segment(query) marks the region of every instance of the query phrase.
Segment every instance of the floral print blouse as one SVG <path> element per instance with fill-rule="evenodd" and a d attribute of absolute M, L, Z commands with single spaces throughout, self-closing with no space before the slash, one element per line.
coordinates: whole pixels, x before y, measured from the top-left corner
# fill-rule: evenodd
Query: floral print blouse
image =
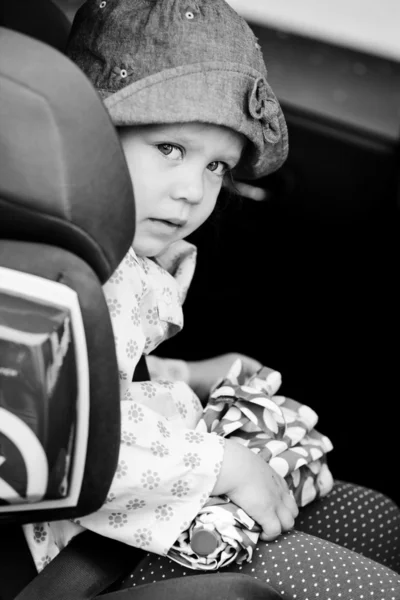
<path fill-rule="evenodd" d="M 121 402 L 121 440 L 118 466 L 105 503 L 99 511 L 74 521 L 63 521 L 23 525 L 24 533 L 38 571 L 48 564 L 73 537 L 85 529 L 164 556 L 183 530 L 185 530 L 209 497 L 218 476 L 223 456 L 223 439 L 212 434 L 193 431 L 202 414 L 201 402 L 185 382 L 157 379 L 147 382 L 131 382 L 135 367 L 142 354 L 149 354 L 163 341 L 180 331 L 183 325 L 182 306 L 195 269 L 196 248 L 187 242 L 180 241 L 173 244 L 156 260 L 138 257 L 131 248 L 104 288 L 113 326 L 119 366 Z"/>

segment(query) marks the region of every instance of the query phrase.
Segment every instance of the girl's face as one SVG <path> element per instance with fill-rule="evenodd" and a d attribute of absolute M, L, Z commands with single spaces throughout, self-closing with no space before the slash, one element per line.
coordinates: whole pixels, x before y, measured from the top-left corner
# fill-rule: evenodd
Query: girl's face
<path fill-rule="evenodd" d="M 210 215 L 214 209 L 224 176 L 227 172 L 235 167 L 239 161 L 245 142 L 244 137 L 228 128 L 200 123 L 189 124 L 155 125 L 139 127 L 123 127 L 119 131 L 121 141 L 131 176 L 135 198 L 136 212 L 136 231 L 132 247 L 139 256 L 154 257 L 158 255 L 174 242 L 186 237 L 198 228 Z"/>

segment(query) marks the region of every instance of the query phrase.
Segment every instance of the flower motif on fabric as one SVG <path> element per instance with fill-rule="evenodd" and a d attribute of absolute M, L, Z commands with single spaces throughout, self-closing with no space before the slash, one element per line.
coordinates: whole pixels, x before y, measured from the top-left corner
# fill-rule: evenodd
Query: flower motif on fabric
<path fill-rule="evenodd" d="M 214 472 L 217 476 L 218 475 L 221 469 L 222 465 L 222 461 L 217 462 L 214 468 Z"/>
<path fill-rule="evenodd" d="M 123 281 L 123 273 L 121 269 L 117 269 L 113 274 L 108 281 L 111 283 L 119 284 L 120 283 Z"/>
<path fill-rule="evenodd" d="M 152 345 L 152 339 L 150 337 L 146 337 L 144 349 L 146 352 Z"/>
<path fill-rule="evenodd" d="M 182 418 L 185 418 L 187 415 L 187 410 L 185 406 L 181 401 L 177 401 L 176 404 L 177 407 L 180 414 L 181 414 Z"/>
<path fill-rule="evenodd" d="M 127 475 L 128 469 L 126 462 L 122 460 L 118 465 L 116 471 L 116 477 L 119 479 Z"/>
<path fill-rule="evenodd" d="M 129 388 L 128 390 L 126 390 L 123 396 L 123 400 L 126 401 L 133 401 L 133 396 Z"/>
<path fill-rule="evenodd" d="M 164 302 L 168 305 L 170 305 L 172 302 L 172 292 L 170 288 L 164 288 L 162 293 Z"/>
<path fill-rule="evenodd" d="M 150 268 L 146 258 L 140 257 L 138 257 L 138 259 L 140 263 L 142 268 L 146 275 L 150 272 Z"/>
<path fill-rule="evenodd" d="M 199 444 L 204 441 L 204 436 L 198 432 L 190 431 L 185 434 L 185 438 L 187 442 L 192 443 Z"/>
<path fill-rule="evenodd" d="M 135 260 L 133 256 L 129 253 L 125 255 L 124 260 L 124 262 L 128 265 L 126 266 L 133 267 L 135 264 Z"/>
<path fill-rule="evenodd" d="M 110 503 L 116 499 L 116 495 L 113 493 L 109 493 L 106 499 L 106 503 Z"/>
<path fill-rule="evenodd" d="M 168 438 L 171 436 L 171 432 L 166 428 L 165 424 L 161 421 L 160 420 L 157 424 L 157 426 L 161 434 L 164 438 Z"/>
<path fill-rule="evenodd" d="M 135 498 L 135 499 L 129 501 L 126 505 L 126 509 L 129 510 L 135 510 L 143 508 L 146 504 L 144 500 Z"/>
<path fill-rule="evenodd" d="M 136 423 L 143 421 L 144 417 L 144 413 L 142 408 L 135 403 L 129 408 L 128 413 L 128 420 L 132 420 Z"/>
<path fill-rule="evenodd" d="M 47 555 L 43 557 L 42 557 L 39 562 L 39 570 L 41 570 L 45 568 L 51 561 L 51 558 Z"/>
<path fill-rule="evenodd" d="M 34 537 L 35 542 L 40 543 L 44 542 L 45 541 L 47 536 L 47 532 L 44 527 L 43 525 L 37 524 L 34 527 L 33 531 Z"/>
<path fill-rule="evenodd" d="M 119 379 L 123 381 L 125 381 L 127 378 L 127 373 L 120 369 L 119 372 Z"/>
<path fill-rule="evenodd" d="M 156 518 L 157 520 L 162 521 L 168 521 L 172 518 L 174 514 L 173 509 L 169 506 L 165 504 L 161 506 L 158 506 L 156 510 L 155 509 Z"/>
<path fill-rule="evenodd" d="M 172 390 L 174 387 L 174 383 L 170 381 L 162 380 L 158 380 L 158 383 L 169 390 Z"/>
<path fill-rule="evenodd" d="M 201 462 L 199 455 L 196 453 L 186 453 L 183 458 L 185 466 L 193 469 L 199 466 L 200 466 Z"/>
<path fill-rule="evenodd" d="M 151 450 L 154 455 L 162 458 L 165 456 L 169 455 L 169 450 L 164 445 L 157 441 L 158 442 L 153 442 L 151 445 Z"/>
<path fill-rule="evenodd" d="M 136 355 L 138 351 L 138 346 L 137 342 L 133 340 L 129 340 L 126 346 L 126 353 L 128 357 L 128 358 L 133 359 Z"/>
<path fill-rule="evenodd" d="M 117 512 L 113 513 L 108 517 L 109 521 L 109 525 L 115 529 L 123 527 L 128 523 L 127 515 L 123 513 Z"/>
<path fill-rule="evenodd" d="M 157 307 L 155 307 L 153 308 L 148 310 L 146 316 L 146 318 L 150 325 L 151 324 L 157 324 L 157 323 L 159 319 L 158 315 L 158 311 Z"/>
<path fill-rule="evenodd" d="M 198 412 L 202 411 L 202 406 L 200 401 L 198 397 L 194 394 L 192 396 L 192 404 L 194 409 Z"/>
<path fill-rule="evenodd" d="M 268 84 L 264 77 L 260 77 L 255 80 L 252 90 L 251 89 L 249 96 L 249 103 L 248 107 L 251 115 L 254 119 L 261 121 L 263 128 L 263 134 L 265 141 L 275 145 L 278 142 L 281 136 L 278 118 L 279 107 L 276 99 L 268 95 Z"/>
<path fill-rule="evenodd" d="M 121 312 L 122 307 L 120 303 L 115 299 L 107 299 L 107 303 L 109 311 L 111 315 L 111 317 L 115 317 L 122 313 Z"/>
<path fill-rule="evenodd" d="M 143 547 L 147 546 L 151 543 L 152 539 L 151 531 L 150 530 L 146 528 L 141 528 L 143 529 L 139 529 L 134 533 L 135 541 L 135 545 L 138 547 Z"/>
<path fill-rule="evenodd" d="M 189 491 L 189 486 L 187 482 L 182 480 L 179 480 L 172 486 L 171 491 L 172 495 L 180 498 L 187 495 Z"/>
<path fill-rule="evenodd" d="M 160 476 L 159 478 L 157 471 L 148 470 L 142 473 L 141 482 L 143 487 L 152 490 L 158 486 L 160 482 Z"/>
<path fill-rule="evenodd" d="M 144 395 L 145 396 L 151 398 L 155 396 L 156 394 L 156 390 L 155 386 L 152 383 L 142 382 L 139 384 Z"/>
<path fill-rule="evenodd" d="M 131 311 L 131 319 L 133 323 L 135 326 L 139 326 L 140 324 L 140 312 L 138 307 L 134 307 Z"/>
<path fill-rule="evenodd" d="M 130 432 L 124 431 L 123 433 L 122 431 L 121 441 L 128 446 L 132 446 L 136 444 L 137 440 L 136 436 Z"/>
<path fill-rule="evenodd" d="M 199 501 L 202 508 L 209 498 L 209 495 L 205 493 L 203 493 Z"/>

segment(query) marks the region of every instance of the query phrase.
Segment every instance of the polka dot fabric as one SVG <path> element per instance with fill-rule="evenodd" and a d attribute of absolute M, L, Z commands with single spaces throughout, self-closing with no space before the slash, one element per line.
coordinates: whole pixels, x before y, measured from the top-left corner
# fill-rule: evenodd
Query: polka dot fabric
<path fill-rule="evenodd" d="M 223 572 L 235 572 L 250 575 L 269 584 L 287 600 L 400 600 L 400 577 L 398 573 L 400 548 L 399 532 L 400 512 L 395 504 L 380 493 L 355 485 L 337 482 L 331 494 L 301 510 L 296 526 L 298 530 L 283 535 L 273 543 L 260 543 L 257 547 L 251 562 L 240 565 L 234 564 L 224 568 Z M 191 571 L 163 557 L 149 553 L 121 585 L 121 589 L 175 577 L 198 574 L 200 571 Z"/>
<path fill-rule="evenodd" d="M 333 491 L 326 497 L 316 504 L 305 507 L 301 512 L 296 522 L 296 530 L 305 532 L 343 546 L 381 563 L 400 573 L 400 512 L 398 507 L 386 496 L 370 489 L 342 482 L 336 482 Z"/>

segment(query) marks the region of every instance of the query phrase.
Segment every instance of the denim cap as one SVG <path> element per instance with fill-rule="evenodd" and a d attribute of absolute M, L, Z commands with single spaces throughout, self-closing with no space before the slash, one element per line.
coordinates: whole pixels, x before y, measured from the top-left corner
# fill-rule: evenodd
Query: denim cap
<path fill-rule="evenodd" d="M 66 53 L 84 72 L 99 92 L 115 126 L 124 126 L 200 122 L 227 127 L 242 134 L 250 141 L 235 172 L 237 178 L 251 179 L 264 176 L 278 169 L 286 159 L 288 150 L 287 128 L 281 108 L 267 80 L 267 72 L 261 49 L 254 34 L 246 22 L 223 0 L 87 0 L 76 13 Z"/>

